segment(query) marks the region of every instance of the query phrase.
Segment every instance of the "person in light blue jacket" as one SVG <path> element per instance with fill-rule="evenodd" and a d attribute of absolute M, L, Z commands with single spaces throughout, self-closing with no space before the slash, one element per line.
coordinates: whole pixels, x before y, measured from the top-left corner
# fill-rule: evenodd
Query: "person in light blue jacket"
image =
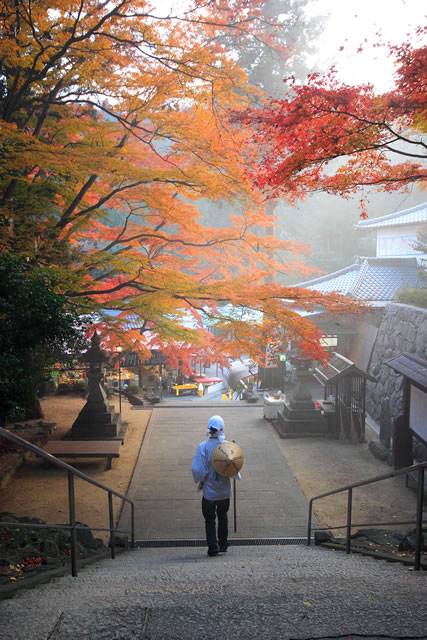
<path fill-rule="evenodd" d="M 212 557 L 217 556 L 219 552 L 226 552 L 228 547 L 228 512 L 230 504 L 231 486 L 230 478 L 221 476 L 214 471 L 211 462 L 212 453 L 218 444 L 225 441 L 224 428 L 224 422 L 221 416 L 214 415 L 209 419 L 207 434 L 210 437 L 199 445 L 192 461 L 192 470 L 194 481 L 199 484 L 199 490 L 203 490 L 202 507 L 202 512 L 205 522 L 205 526 L 208 549 L 208 555 Z M 218 521 L 218 538 L 216 531 L 216 517 Z"/>

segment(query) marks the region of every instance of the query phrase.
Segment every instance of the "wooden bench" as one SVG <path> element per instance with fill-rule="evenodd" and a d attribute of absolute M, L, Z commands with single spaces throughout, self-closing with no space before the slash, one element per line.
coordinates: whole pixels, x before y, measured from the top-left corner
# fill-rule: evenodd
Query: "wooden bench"
<path fill-rule="evenodd" d="M 106 470 L 111 469 L 112 465 L 112 458 L 118 458 L 121 444 L 121 441 L 111 440 L 88 441 L 66 440 L 50 440 L 43 449 L 48 453 L 59 458 L 107 458 Z"/>

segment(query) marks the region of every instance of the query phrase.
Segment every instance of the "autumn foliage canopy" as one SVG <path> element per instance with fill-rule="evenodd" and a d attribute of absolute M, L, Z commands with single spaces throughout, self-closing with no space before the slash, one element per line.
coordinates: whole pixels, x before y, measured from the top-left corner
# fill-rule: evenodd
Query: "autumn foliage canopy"
<path fill-rule="evenodd" d="M 212 360 L 245 353 L 259 358 L 270 335 L 285 326 L 290 336 L 297 336 L 314 356 L 319 354 L 316 329 L 291 309 L 292 300 L 305 309 L 321 304 L 335 312 L 356 308 L 340 296 L 324 297 L 315 292 L 265 284 L 266 277 L 279 271 L 300 268 L 303 248 L 289 242 L 280 242 L 262 231 L 275 221 L 265 214 L 260 194 L 248 177 L 241 149 L 249 148 L 250 132 L 226 118 L 230 111 L 246 111 L 252 94 L 245 75 L 222 44 L 221 35 L 227 32 L 243 40 L 262 36 L 262 21 L 255 1 L 197 2 L 186 13 L 164 15 L 143 0 L 14 0 L 0 0 L 1 113 L 0 128 L 0 252 L 21 255 L 29 264 L 50 272 L 56 290 L 77 302 L 82 313 L 90 314 L 104 331 L 105 344 L 112 348 L 120 342 L 145 354 L 153 347 L 163 348 L 172 360 L 179 355 L 188 358 L 196 349 Z M 227 226 L 202 216 L 199 204 L 208 201 L 218 202 L 227 215 Z M 207 322 L 222 329 L 216 337 L 204 330 Z"/>
<path fill-rule="evenodd" d="M 390 47 L 390 55 L 396 60 L 395 87 L 390 91 L 379 96 L 371 85 L 351 86 L 339 82 L 334 70 L 325 75 L 312 74 L 302 86 L 289 78 L 289 97 L 281 100 L 272 100 L 262 109 L 249 108 L 244 114 L 237 114 L 235 119 L 255 129 L 252 140 L 260 149 L 260 160 L 253 175 L 254 182 L 270 198 L 284 197 L 291 201 L 302 199 L 309 193 L 321 191 L 346 197 L 370 188 L 386 191 L 398 190 L 425 181 L 427 175 L 426 166 L 426 90 L 427 46 L 415 48 L 409 44 Z"/>

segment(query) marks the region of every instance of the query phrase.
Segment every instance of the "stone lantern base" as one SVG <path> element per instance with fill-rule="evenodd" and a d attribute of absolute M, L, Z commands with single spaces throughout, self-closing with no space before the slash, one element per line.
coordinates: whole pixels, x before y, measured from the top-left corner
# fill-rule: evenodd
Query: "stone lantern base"
<path fill-rule="evenodd" d="M 91 342 L 91 346 L 87 353 L 81 359 L 90 364 L 87 374 L 88 378 L 88 396 L 86 404 L 80 412 L 71 429 L 70 439 L 77 440 L 123 440 L 125 430 L 122 425 L 120 414 L 116 413 L 114 407 L 108 404 L 106 393 L 101 383 L 103 377 L 102 366 L 110 359 L 100 347 L 100 338 L 95 330 Z"/>
<path fill-rule="evenodd" d="M 326 420 L 322 415 L 320 409 L 317 409 L 312 397 L 308 384 L 311 377 L 311 374 L 308 361 L 302 358 L 294 358 L 293 363 L 296 371 L 297 386 L 291 396 L 284 403 L 283 410 L 278 412 L 278 418 L 275 427 L 281 438 L 294 437 L 305 437 L 322 435 L 329 436 L 328 424 Z"/>
<path fill-rule="evenodd" d="M 317 436 L 321 435 L 326 436 L 330 435 L 327 422 L 318 409 L 314 408 L 310 410 L 307 408 L 303 410 L 299 410 L 291 409 L 288 403 L 284 404 L 283 411 L 278 413 L 278 418 L 275 427 L 281 438 L 294 437 L 302 437 Z"/>
<path fill-rule="evenodd" d="M 86 404 L 73 424 L 71 431 L 71 439 L 78 440 L 122 440 L 124 435 L 121 423 L 121 418 L 120 414 L 116 413 L 113 406 L 106 405 L 103 411 L 98 411 Z"/>

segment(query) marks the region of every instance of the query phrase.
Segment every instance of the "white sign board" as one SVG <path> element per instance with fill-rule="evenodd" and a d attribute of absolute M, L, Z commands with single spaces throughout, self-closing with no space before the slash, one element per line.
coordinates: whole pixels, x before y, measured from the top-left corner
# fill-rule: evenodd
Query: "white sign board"
<path fill-rule="evenodd" d="M 410 389 L 410 408 L 409 425 L 411 430 L 427 444 L 427 394 L 411 384 Z"/>

